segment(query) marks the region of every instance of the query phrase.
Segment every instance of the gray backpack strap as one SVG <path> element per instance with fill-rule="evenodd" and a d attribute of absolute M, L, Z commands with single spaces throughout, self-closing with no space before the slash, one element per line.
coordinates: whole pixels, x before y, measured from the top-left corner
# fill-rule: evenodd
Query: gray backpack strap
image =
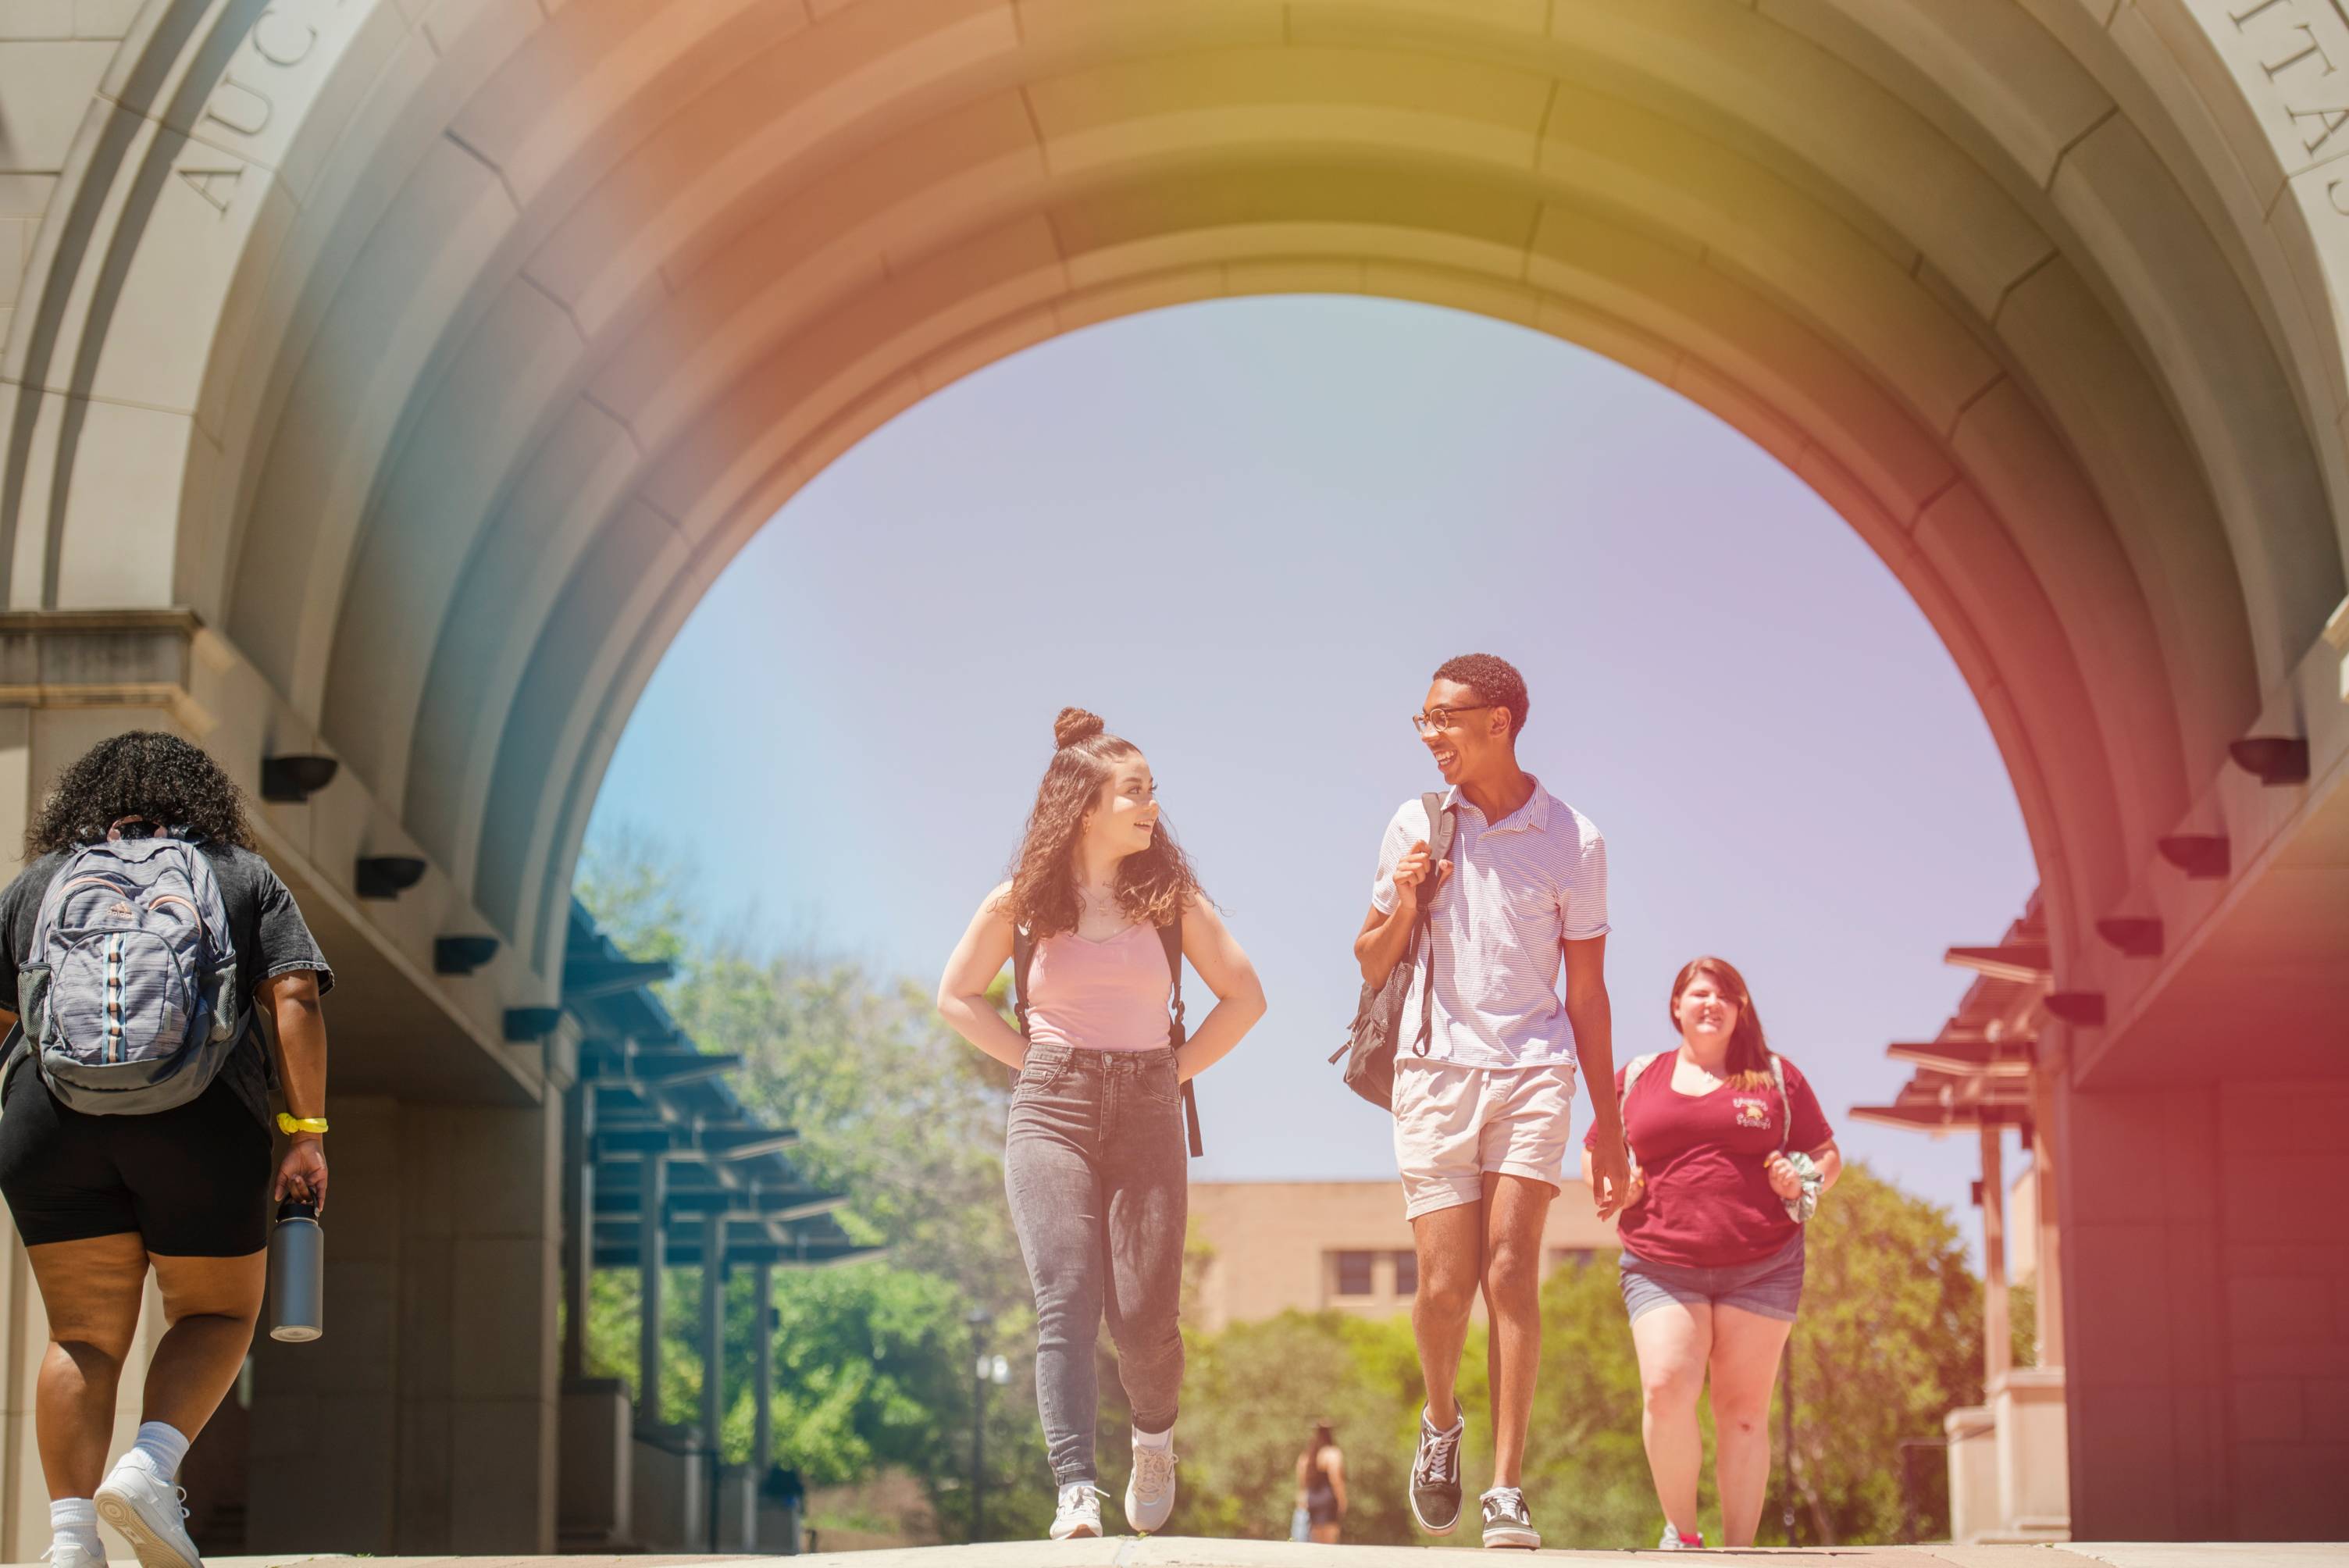
<path fill-rule="evenodd" d="M 1770 1054 L 1771 1070 L 1781 1099 L 1782 1132 L 1780 1152 L 1785 1153 L 1790 1145 L 1793 1111 L 1782 1061 L 1775 1052 Z"/>
<path fill-rule="evenodd" d="M 1412 941 L 1424 949 L 1427 973 L 1423 991 L 1422 1020 L 1414 1047 L 1415 1054 L 1425 1057 L 1432 1040 L 1432 1008 L 1434 982 L 1434 959 L 1432 929 L 1432 909 L 1437 869 L 1451 848 L 1455 822 L 1454 813 L 1445 806 L 1443 792 L 1430 791 L 1421 797 L 1429 820 L 1430 884 L 1419 905 Z M 1412 951 L 1407 945 L 1405 958 L 1409 962 Z"/>
<path fill-rule="evenodd" d="M 1633 1058 L 1623 1069 L 1623 1086 L 1619 1094 L 1619 1120 L 1628 1127 L 1627 1116 L 1628 1094 L 1644 1071 L 1664 1053 L 1653 1051 Z"/>

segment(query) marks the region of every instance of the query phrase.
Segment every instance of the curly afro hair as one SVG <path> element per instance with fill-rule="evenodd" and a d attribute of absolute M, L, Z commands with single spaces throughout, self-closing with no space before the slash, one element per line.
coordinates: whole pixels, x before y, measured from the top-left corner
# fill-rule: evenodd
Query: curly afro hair
<path fill-rule="evenodd" d="M 215 842 L 253 849 L 240 789 L 208 753 L 181 738 L 163 732 L 132 731 L 103 740 L 66 769 L 26 830 L 24 856 L 27 860 L 104 839 L 112 824 L 125 818 L 140 818 L 184 828 Z"/>
<path fill-rule="evenodd" d="M 1471 687 L 1484 702 L 1506 708 L 1510 714 L 1512 741 L 1522 732 L 1527 719 L 1529 700 L 1524 678 L 1515 666 L 1495 655 L 1479 653 L 1459 656 L 1447 661 L 1434 672 L 1433 679 L 1450 681 Z"/>

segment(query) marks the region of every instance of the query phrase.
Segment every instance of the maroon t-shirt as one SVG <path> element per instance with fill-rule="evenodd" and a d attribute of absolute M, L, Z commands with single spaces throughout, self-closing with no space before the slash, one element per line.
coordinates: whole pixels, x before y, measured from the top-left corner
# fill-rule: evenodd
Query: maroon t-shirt
<path fill-rule="evenodd" d="M 1774 1083 L 1755 1091 L 1724 1086 L 1702 1096 L 1686 1095 L 1671 1087 L 1677 1051 L 1656 1056 L 1626 1095 L 1621 1068 L 1616 1075 L 1628 1144 L 1644 1178 L 1644 1196 L 1619 1220 L 1619 1241 L 1642 1260 L 1693 1269 L 1731 1267 L 1761 1261 L 1785 1246 L 1799 1228 L 1769 1182 L 1764 1162 L 1781 1144 L 1785 1108 Z M 1834 1134 L 1809 1085 L 1792 1062 L 1783 1062 L 1794 1123 L 1789 1150 L 1809 1152 L 1830 1141 Z M 1586 1149 L 1595 1145 L 1596 1126 L 1586 1135 Z"/>

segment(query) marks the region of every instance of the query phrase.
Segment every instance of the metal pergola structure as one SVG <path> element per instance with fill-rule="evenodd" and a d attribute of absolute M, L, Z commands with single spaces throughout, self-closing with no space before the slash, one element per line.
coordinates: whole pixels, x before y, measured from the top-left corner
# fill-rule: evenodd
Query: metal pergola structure
<path fill-rule="evenodd" d="M 1915 1065 L 1915 1070 L 1889 1105 L 1854 1106 L 1850 1113 L 1859 1119 L 1932 1133 L 1966 1130 L 1979 1131 L 1982 1175 L 1975 1184 L 1975 1202 L 1983 1211 L 1985 1239 L 1985 1378 L 1992 1382 L 2007 1370 L 2009 1352 L 2002 1130 L 2014 1126 L 2035 1167 L 2042 1207 L 2035 1229 L 2043 1279 L 2053 1279 L 2057 1236 L 2047 1203 L 2056 1156 L 2043 1103 L 2049 1085 L 2039 1068 L 2038 1037 L 2044 1019 L 2065 1004 L 2053 990 L 2053 965 L 2043 905 L 2037 894 L 1995 945 L 1951 947 L 1945 960 L 1977 975 L 1932 1041 L 1889 1045 L 1887 1055 Z M 2057 1303 L 2043 1299 L 2039 1317 L 2043 1364 L 2061 1365 L 2061 1316 Z"/>
<path fill-rule="evenodd" d="M 756 1322 L 771 1326 L 775 1269 L 830 1266 L 876 1254 L 843 1234 L 833 1216 L 845 1195 L 814 1189 L 789 1159 L 797 1133 L 770 1124 L 746 1106 L 729 1079 L 742 1058 L 702 1050 L 649 988 L 673 974 L 667 962 L 631 960 L 574 899 L 570 911 L 561 1004 L 580 1030 L 577 1083 L 567 1092 L 564 1142 L 564 1377 L 585 1377 L 588 1282 L 594 1269 L 636 1269 L 640 1279 L 638 1428 L 657 1430 L 665 1270 L 687 1266 L 704 1270 L 702 1438 L 714 1446 L 724 1408 L 723 1307 L 725 1278 L 733 1268 L 756 1269 Z M 754 1476 L 764 1477 L 772 1462 L 772 1329 L 757 1336 Z"/>

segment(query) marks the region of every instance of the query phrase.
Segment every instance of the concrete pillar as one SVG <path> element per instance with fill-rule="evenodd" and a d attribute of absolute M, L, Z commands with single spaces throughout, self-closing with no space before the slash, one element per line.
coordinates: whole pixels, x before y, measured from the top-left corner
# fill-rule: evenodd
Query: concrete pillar
<path fill-rule="evenodd" d="M 2083 1093 L 2067 1086 L 2058 1099 L 2064 1235 L 2063 1282 L 2067 1319 L 2095 1327 L 2064 1345 L 2073 1531 L 2078 1540 L 2336 1540 L 2349 1535 L 2349 1494 L 2337 1480 L 2349 1454 L 2337 1413 L 2349 1356 L 2340 1327 L 2338 1258 L 2349 1255 L 2349 1150 L 2338 1134 L 2349 1116 L 2349 1081 L 2332 1078 Z"/>
<path fill-rule="evenodd" d="M 559 1289 L 562 1100 L 552 1094 L 542 1105 L 512 1110 L 476 1107 L 409 1107 L 402 1119 L 411 1160 L 403 1187 L 399 1493 L 396 1550 L 402 1553 L 542 1553 L 554 1551 L 560 1410 L 556 1305 Z"/>
<path fill-rule="evenodd" d="M 2065 1365 L 2062 1230 L 2060 1220 L 2060 1161 L 2054 1100 L 2053 1074 L 2033 1073 L 2033 1139 L 2037 1365 L 2042 1368 L 2061 1368 Z"/>
<path fill-rule="evenodd" d="M 564 1145 L 564 1218 L 563 1230 L 564 1307 L 561 1375 L 566 1385 L 586 1377 L 585 1331 L 594 1260 L 595 1178 L 593 1161 L 594 1089 L 590 1083 L 574 1084 L 565 1095 Z"/>
<path fill-rule="evenodd" d="M 1980 1129 L 1982 1170 L 1981 1189 L 1984 1232 L 1984 1375 L 1986 1389 L 2008 1370 L 2012 1360 L 2004 1212 L 2005 1195 L 2002 1171 L 2002 1128 L 1987 1120 Z"/>
<path fill-rule="evenodd" d="M 640 1294 L 637 1420 L 641 1427 L 654 1428 L 661 1424 L 660 1379 L 665 1245 L 666 1165 L 660 1154 L 648 1152 L 643 1156 L 639 1252 Z"/>
<path fill-rule="evenodd" d="M 261 1335 L 255 1339 L 247 1495 L 247 1549 L 264 1553 L 328 1550 L 389 1554 L 398 1550 L 398 1480 L 404 1185 L 415 1173 L 398 1100 L 346 1094 L 332 1094 L 328 1149 L 332 1185 L 325 1215 L 326 1248 L 323 1336 L 310 1344 L 285 1345 Z"/>

